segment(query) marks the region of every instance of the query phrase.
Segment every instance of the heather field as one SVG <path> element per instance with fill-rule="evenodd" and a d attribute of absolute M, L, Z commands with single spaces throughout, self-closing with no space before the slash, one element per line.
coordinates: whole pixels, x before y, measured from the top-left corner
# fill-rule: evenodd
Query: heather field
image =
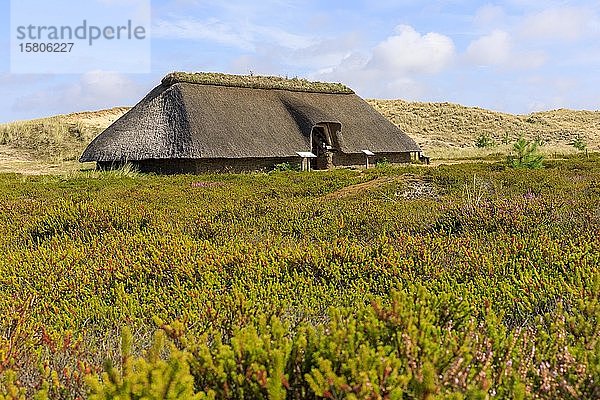
<path fill-rule="evenodd" d="M 267 399 L 600 399 L 600 158 L 575 156 L 559 161 L 547 161 L 543 170 L 511 169 L 502 162 L 431 167 L 382 165 L 369 171 L 295 172 L 164 177 L 143 175 L 127 170 L 112 172 L 80 172 L 57 176 L 0 174 L 0 399 L 161 399 L 166 398 Z"/>

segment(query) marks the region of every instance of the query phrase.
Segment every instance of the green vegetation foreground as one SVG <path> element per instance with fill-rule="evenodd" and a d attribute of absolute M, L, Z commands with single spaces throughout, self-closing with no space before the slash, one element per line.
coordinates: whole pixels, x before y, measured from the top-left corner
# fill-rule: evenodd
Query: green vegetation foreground
<path fill-rule="evenodd" d="M 63 177 L 0 176 L 0 398 L 107 399 L 216 398 L 373 398 L 397 399 L 488 398 L 600 398 L 600 169 L 597 158 L 554 163 L 541 170 L 512 170 L 498 164 L 430 168 L 410 167 L 335 172 L 157 177 L 122 172 L 77 174 Z"/>

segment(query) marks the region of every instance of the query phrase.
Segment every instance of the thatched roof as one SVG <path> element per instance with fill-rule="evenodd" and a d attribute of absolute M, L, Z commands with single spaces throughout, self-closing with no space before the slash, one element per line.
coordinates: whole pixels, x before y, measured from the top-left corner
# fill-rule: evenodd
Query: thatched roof
<path fill-rule="evenodd" d="M 90 144 L 81 157 L 82 162 L 98 161 L 102 162 L 155 159 L 171 159 L 293 157 L 299 151 L 310 151 L 310 136 L 312 128 L 318 123 L 333 122 L 341 124 L 342 132 L 339 137 L 339 150 L 345 153 L 358 154 L 366 148 L 374 152 L 397 152 L 420 151 L 417 144 L 355 94 L 342 94 L 274 89 L 259 89 L 243 87 L 236 85 L 224 86 L 211 83 L 190 83 L 184 80 L 180 81 L 174 78 L 202 77 L 207 75 L 176 75 L 167 78 L 138 104 L 101 134 Z"/>

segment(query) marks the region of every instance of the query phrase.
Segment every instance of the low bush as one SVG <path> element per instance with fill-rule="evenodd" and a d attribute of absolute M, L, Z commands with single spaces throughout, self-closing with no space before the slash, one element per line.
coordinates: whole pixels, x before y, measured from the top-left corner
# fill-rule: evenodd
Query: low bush
<path fill-rule="evenodd" d="M 157 398 L 513 398 L 598 398 L 600 317 L 600 210 L 598 157 L 549 161 L 544 169 L 520 170 L 485 164 L 468 164 L 429 168 L 412 166 L 299 174 L 290 173 L 187 176 L 123 175 L 97 172 L 57 177 L 0 176 L 0 399 Z M 413 197 L 405 192 L 426 187 Z"/>

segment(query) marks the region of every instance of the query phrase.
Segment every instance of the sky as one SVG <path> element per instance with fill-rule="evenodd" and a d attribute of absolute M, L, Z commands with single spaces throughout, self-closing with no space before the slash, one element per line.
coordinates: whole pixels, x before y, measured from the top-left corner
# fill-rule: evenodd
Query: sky
<path fill-rule="evenodd" d="M 78 74 L 10 74 L 10 1 L 0 0 L 0 91 L 0 122 L 135 104 L 170 71 L 205 71 L 244 74 L 265 74 L 345 83 L 363 97 L 433 102 L 449 102 L 520 114 L 560 108 L 600 110 L 600 1 L 516 0 L 491 1 L 457 0 L 304 1 L 294 0 L 229 1 L 205 0 L 151 0 L 151 72 L 134 74 L 89 68 Z M 108 3 L 117 0 L 87 0 Z"/>

